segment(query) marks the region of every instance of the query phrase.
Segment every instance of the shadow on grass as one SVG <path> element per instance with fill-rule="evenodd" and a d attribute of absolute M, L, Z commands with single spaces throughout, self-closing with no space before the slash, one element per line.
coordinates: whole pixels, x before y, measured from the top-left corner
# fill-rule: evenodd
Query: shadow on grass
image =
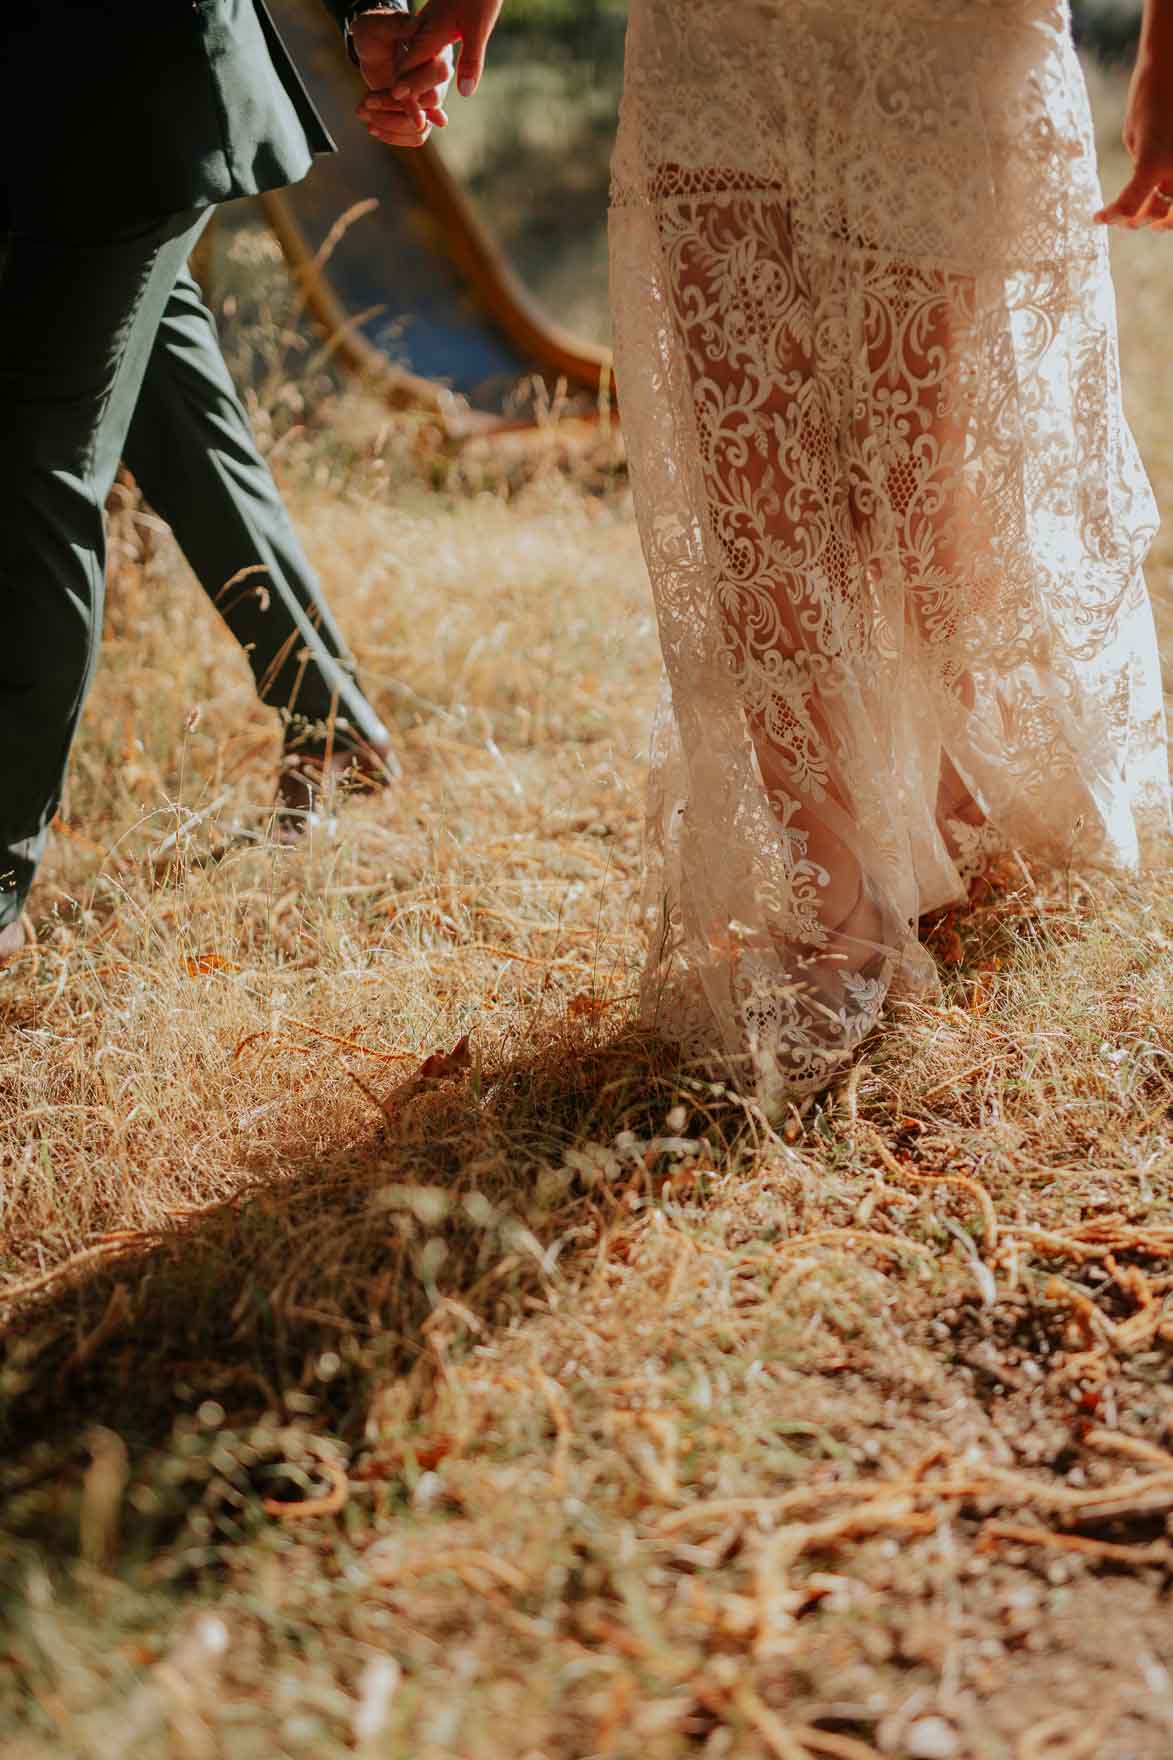
<path fill-rule="evenodd" d="M 94 1427 L 121 1440 L 132 1465 L 175 1444 L 176 1428 L 244 1431 L 261 1423 L 327 1437 L 344 1454 L 361 1444 L 373 1400 L 392 1380 L 406 1386 L 406 1417 L 440 1369 L 434 1327 L 437 1314 L 457 1313 L 465 1334 L 506 1325 L 550 1286 L 559 1261 L 594 1241 L 653 1179 L 642 1147 L 659 1132 L 684 1079 L 671 1049 L 628 1032 L 593 1044 L 566 1038 L 559 1048 L 422 1086 L 417 1076 L 382 1097 L 385 1114 L 366 1141 L 329 1156 L 299 1161 L 293 1144 L 282 1155 L 286 1173 L 182 1222 L 147 1245 L 101 1258 L 8 1313 L 0 1372 L 0 1481 L 9 1532 L 36 1539 L 51 1552 L 76 1553 L 79 1490 L 94 1453 Z M 711 1102 L 710 1128 L 727 1157 L 747 1128 L 746 1110 L 719 1097 Z M 640 1146 L 620 1164 L 611 1145 L 626 1130 Z"/>
<path fill-rule="evenodd" d="M 655 1144 L 676 1101 L 687 1100 L 690 1137 L 706 1137 L 710 1164 L 728 1171 L 761 1149 L 764 1128 L 758 1113 L 704 1073 L 683 1069 L 675 1049 L 629 1029 L 612 1034 L 572 1024 L 500 1062 L 421 1082 L 418 1074 L 379 1096 L 369 1089 L 370 1134 L 327 1155 L 307 1155 L 292 1131 L 254 1184 L 141 1244 L 117 1245 L 0 1317 L 0 1491 L 9 1512 L 1 1526 L 59 1556 L 76 1555 L 84 1481 L 95 1457 L 95 1427 L 125 1450 L 127 1484 L 179 1454 L 201 1457 L 193 1493 L 205 1495 L 220 1439 L 252 1437 L 248 1487 L 256 1494 L 293 1463 L 296 1496 L 320 1495 L 322 1443 L 344 1460 L 371 1444 L 371 1413 L 393 1387 L 400 1444 L 408 1449 L 453 1339 L 466 1352 L 486 1330 L 503 1329 L 549 1295 L 567 1266 L 585 1259 L 637 1202 L 656 1199 L 663 1175 Z M 966 1000 L 974 962 L 991 967 L 1025 930 L 1049 940 L 1067 921 L 1050 924 L 1034 905 L 1010 924 L 1006 897 L 922 924 L 922 937 L 941 960 L 946 1003 Z M 835 1130 L 833 1100 L 805 1121 L 818 1137 Z M 159 1523 L 140 1523 L 140 1554 L 158 1544 Z"/>
<path fill-rule="evenodd" d="M 271 1412 L 285 1422 L 311 1388 L 320 1420 L 346 1442 L 360 1435 L 373 1388 L 382 1378 L 407 1374 L 429 1353 L 423 1330 L 439 1304 L 458 1304 L 482 1325 L 504 1324 L 550 1281 L 555 1266 L 597 1235 L 615 1206 L 654 1188 L 647 1161 L 602 1163 L 624 1131 L 642 1145 L 657 1137 L 675 1100 L 686 1097 L 695 1136 L 699 1113 L 717 1166 L 736 1158 L 738 1143 L 756 1131 L 754 1109 L 682 1066 L 674 1048 L 629 1028 L 611 1035 L 571 1025 L 507 1060 L 428 1081 L 412 1076 L 380 1096 L 366 1087 L 372 1118 L 370 1134 L 331 1153 L 307 1155 L 294 1130 L 266 1154 L 264 1171 L 230 1198 L 186 1217 L 162 1234 L 97 1246 L 92 1259 L 20 1302 L 0 1291 L 0 1467 L 37 1443 L 86 1453 L 79 1436 L 96 1421 L 122 1434 L 132 1450 L 157 1444 L 177 1415 L 210 1400 L 241 1414 Z M 941 960 L 946 1000 L 965 1000 L 971 957 L 987 964 L 1012 934 L 1004 901 L 967 915 L 948 910 L 922 922 L 922 939 Z"/>

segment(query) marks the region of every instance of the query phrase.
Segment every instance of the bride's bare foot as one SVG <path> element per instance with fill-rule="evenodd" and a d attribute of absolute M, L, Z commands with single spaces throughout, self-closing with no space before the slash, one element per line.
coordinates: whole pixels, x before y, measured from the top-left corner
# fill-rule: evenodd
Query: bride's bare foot
<path fill-rule="evenodd" d="M 990 820 L 947 756 L 942 754 L 936 809 L 937 824 L 949 855 L 967 890 L 1007 853 L 1007 844 L 1003 835 Z"/>
<path fill-rule="evenodd" d="M 829 913 L 821 912 L 826 930 L 825 942 L 800 951 L 791 946 L 783 958 L 791 980 L 788 1004 L 778 1006 L 779 1023 L 788 1006 L 794 1053 L 799 1062 L 808 1053 L 827 1071 L 835 1061 L 847 1061 L 876 1018 L 901 956 L 901 948 L 911 933 L 856 859 L 848 870 L 839 874 L 841 895 L 849 883 L 854 887 L 853 902 L 834 924 L 826 921 Z"/>
<path fill-rule="evenodd" d="M 773 959 L 746 960 L 739 975 L 737 998 L 751 1056 L 766 1082 L 779 1081 L 788 1094 L 820 1091 L 848 1068 L 862 1043 L 877 1022 L 910 932 L 857 862 L 854 866 L 854 902 L 827 934 L 824 946 L 800 948 L 776 942 Z"/>
<path fill-rule="evenodd" d="M 869 879 L 861 870 L 856 901 L 851 910 L 836 924 L 832 933 L 834 942 L 842 945 L 849 966 L 855 965 L 849 950 L 858 949 L 867 964 L 869 953 L 887 951 L 899 938 L 899 920 Z"/>

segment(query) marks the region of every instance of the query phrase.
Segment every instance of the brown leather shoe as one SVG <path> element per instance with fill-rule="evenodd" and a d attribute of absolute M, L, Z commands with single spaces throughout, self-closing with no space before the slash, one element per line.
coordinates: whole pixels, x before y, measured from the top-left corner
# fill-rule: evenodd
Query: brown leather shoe
<path fill-rule="evenodd" d="M 402 768 L 388 740 L 364 741 L 350 735 L 329 748 L 309 745 L 287 745 L 284 751 L 278 780 L 275 829 L 280 841 L 296 841 L 325 804 L 351 793 L 386 788 L 402 777 Z"/>
<path fill-rule="evenodd" d="M 0 930 L 0 966 L 4 965 L 16 955 L 34 943 L 34 937 L 27 916 L 22 916 Z"/>

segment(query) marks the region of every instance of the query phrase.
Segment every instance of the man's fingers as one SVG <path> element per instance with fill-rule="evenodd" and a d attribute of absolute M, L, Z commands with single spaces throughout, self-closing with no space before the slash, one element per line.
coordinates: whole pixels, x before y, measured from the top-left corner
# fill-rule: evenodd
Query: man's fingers
<path fill-rule="evenodd" d="M 367 94 L 357 108 L 357 114 L 363 118 L 393 113 L 404 108 L 423 103 L 430 93 L 446 89 L 447 81 L 416 89 L 405 88 L 400 96 L 400 88 L 385 89 Z"/>
<path fill-rule="evenodd" d="M 427 123 L 440 127 L 446 126 L 448 119 L 443 107 L 444 93 L 435 90 L 423 95 L 418 103 L 398 104 L 388 107 L 367 109 L 359 112 L 359 117 L 371 133 L 381 137 L 382 131 L 403 129 L 417 131 Z"/>
<path fill-rule="evenodd" d="M 358 113 L 361 120 L 371 128 L 379 128 L 404 122 L 413 127 L 421 127 L 424 121 L 425 105 L 414 99 L 406 99 L 388 107 L 363 107 Z"/>
<path fill-rule="evenodd" d="M 422 145 L 433 128 L 446 128 L 449 119 L 443 107 L 443 91 L 435 89 L 421 95 L 420 101 L 393 102 L 388 93 L 370 94 L 359 107 L 358 113 L 372 137 L 390 146 L 411 147 Z"/>
<path fill-rule="evenodd" d="M 403 63 L 405 52 L 415 33 L 417 21 L 409 14 L 373 14 L 359 15 L 352 25 L 351 35 L 363 79 L 370 88 L 381 88 L 391 85 Z"/>
<path fill-rule="evenodd" d="M 411 148 L 421 146 L 428 138 L 434 125 L 430 118 L 426 118 L 419 127 L 405 119 L 391 120 L 384 123 L 368 125 L 368 131 L 373 138 L 386 145 L 399 148 Z"/>
<path fill-rule="evenodd" d="M 363 121 L 375 120 L 394 115 L 402 111 L 408 101 L 393 98 L 390 93 L 372 93 L 359 107 L 357 113 Z M 441 106 L 448 82 L 418 93 L 410 102 L 425 110 Z"/>

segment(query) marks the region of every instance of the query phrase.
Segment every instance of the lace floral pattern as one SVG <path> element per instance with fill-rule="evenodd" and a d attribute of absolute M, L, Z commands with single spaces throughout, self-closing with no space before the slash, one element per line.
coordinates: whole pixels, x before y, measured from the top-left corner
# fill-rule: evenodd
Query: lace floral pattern
<path fill-rule="evenodd" d="M 872 1026 L 892 986 L 931 989 L 931 965 L 915 938 L 917 916 L 961 895 L 976 855 L 1011 844 L 1047 859 L 1135 866 L 1169 831 L 1168 783 L 1155 637 L 1140 569 L 1157 523 L 1152 498 L 1121 409 L 1114 311 L 1086 91 L 1058 0 L 633 0 L 610 222 L 618 388 L 641 530 L 658 613 L 667 682 L 653 741 L 646 917 L 650 948 L 644 1014 L 691 1045 L 720 1042 L 773 1091 L 800 1092 L 831 1080 Z"/>

